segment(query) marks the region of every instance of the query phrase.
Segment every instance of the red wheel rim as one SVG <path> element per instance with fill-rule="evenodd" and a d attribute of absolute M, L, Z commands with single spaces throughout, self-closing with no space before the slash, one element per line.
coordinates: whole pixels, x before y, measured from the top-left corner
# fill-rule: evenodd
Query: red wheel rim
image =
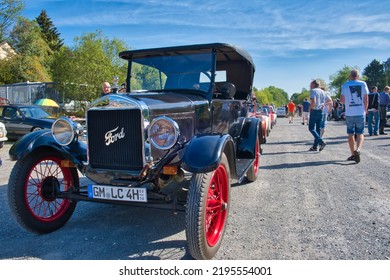
<path fill-rule="evenodd" d="M 206 206 L 205 229 L 206 233 L 206 237 L 208 245 L 212 247 L 219 241 L 224 228 L 227 214 L 228 200 L 228 185 L 229 185 L 227 173 L 225 168 L 222 164 L 214 171 L 209 187 L 207 197 Z"/>
<path fill-rule="evenodd" d="M 259 150 L 259 141 L 257 137 L 256 141 L 255 154 L 255 160 L 253 164 L 254 172 L 255 175 L 257 175 L 259 166 L 260 153 Z"/>
<path fill-rule="evenodd" d="M 53 222 L 62 216 L 68 208 L 70 204 L 70 200 L 66 199 L 60 199 L 55 197 L 56 193 L 69 190 L 73 181 L 71 172 L 69 168 L 61 167 L 61 160 L 56 157 L 46 157 L 35 164 L 31 169 L 26 179 L 25 186 L 25 199 L 27 207 L 31 214 L 37 219 L 44 222 Z"/>

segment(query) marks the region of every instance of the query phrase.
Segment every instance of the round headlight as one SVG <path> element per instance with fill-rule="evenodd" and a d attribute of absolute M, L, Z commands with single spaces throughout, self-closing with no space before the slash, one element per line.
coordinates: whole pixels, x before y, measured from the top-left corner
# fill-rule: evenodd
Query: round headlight
<path fill-rule="evenodd" d="M 52 133 L 53 137 L 57 143 L 63 146 L 68 145 L 74 140 L 76 133 L 76 127 L 73 122 L 69 119 L 64 117 L 61 117 L 54 122 L 52 126 Z"/>
<path fill-rule="evenodd" d="M 167 117 L 158 117 L 153 120 L 150 126 L 149 131 L 149 138 L 152 145 L 158 149 L 165 150 L 172 148 L 176 143 L 179 136 L 179 128 L 177 123 L 173 120 Z"/>

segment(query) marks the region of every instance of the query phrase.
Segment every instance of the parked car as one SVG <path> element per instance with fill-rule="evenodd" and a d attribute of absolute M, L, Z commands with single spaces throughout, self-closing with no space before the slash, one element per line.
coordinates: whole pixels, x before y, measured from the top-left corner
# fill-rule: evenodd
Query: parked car
<path fill-rule="evenodd" d="M 264 105 L 261 107 L 268 109 L 271 120 L 271 128 L 272 128 L 276 125 L 277 121 L 277 114 L 273 106 L 271 105 Z"/>
<path fill-rule="evenodd" d="M 196 259 L 209 259 L 214 257 L 221 244 L 229 214 L 230 204 L 231 196 L 230 188 L 232 182 L 255 181 L 259 175 L 261 127 L 260 119 L 247 117 L 251 99 L 252 85 L 255 68 L 251 56 L 244 50 L 228 44 L 207 44 L 124 51 L 118 55 L 128 62 L 128 75 L 126 80 L 127 94 L 108 94 L 92 102 L 86 114 L 88 142 L 78 141 L 76 129 L 69 119 L 62 117 L 53 124 L 52 133 L 40 131 L 25 136 L 11 147 L 9 154 L 12 160 L 17 160 L 11 173 L 8 186 L 8 196 L 11 212 L 20 225 L 33 232 L 48 233 L 61 228 L 68 221 L 80 200 L 169 209 L 186 212 L 186 236 L 189 253 Z M 79 185 L 78 171 L 94 182 L 89 185 Z M 132 75 L 134 70 L 141 68 L 151 75 Z M 142 91 L 132 91 L 134 78 L 137 85 L 142 85 Z"/>
<path fill-rule="evenodd" d="M 81 110 L 86 110 L 89 105 L 89 102 L 87 101 L 78 101 L 72 100 L 67 103 L 65 103 L 61 104 L 61 108 L 68 112 L 75 112 Z"/>
<path fill-rule="evenodd" d="M 386 125 L 384 126 L 389 127 L 390 127 L 390 103 L 387 107 L 386 118 L 387 122 L 386 120 Z"/>
<path fill-rule="evenodd" d="M 248 116 L 260 119 L 261 123 L 262 134 L 261 132 L 262 137 L 260 140 L 260 152 L 262 155 L 263 150 L 263 146 L 262 145 L 266 143 L 268 134 L 267 127 L 267 119 L 268 117 L 263 115 L 262 112 L 262 108 L 255 103 L 249 107 L 249 112 Z"/>
<path fill-rule="evenodd" d="M 8 133 L 8 138 L 14 140 L 18 139 L 28 133 L 44 129 L 51 129 L 52 125 L 55 121 L 56 117 L 52 116 L 41 107 L 36 105 L 7 104 L 9 105 L 0 105 L 0 121 L 4 123 Z M 78 130 L 83 130 L 80 124 L 76 124 Z"/>
<path fill-rule="evenodd" d="M 0 105 L 0 121 L 4 123 L 8 133 L 8 138 L 13 139 L 17 139 L 26 134 L 30 132 L 42 129 L 50 129 L 56 118 L 50 116 L 47 112 L 40 107 L 35 105 L 27 105 L 9 104 L 7 105 Z"/>
<path fill-rule="evenodd" d="M 287 115 L 286 108 L 284 107 L 279 107 L 276 109 L 276 113 L 278 117 L 287 117 Z"/>
<path fill-rule="evenodd" d="M 1 121 L 0 123 L 0 149 L 3 148 L 4 144 L 4 142 L 8 140 L 7 135 L 7 131 L 4 124 Z M 0 156 L 0 167 L 2 164 L 2 160 Z"/>
<path fill-rule="evenodd" d="M 264 116 L 266 124 L 267 135 L 268 137 L 270 133 L 272 128 L 271 121 L 271 114 L 268 108 L 262 107 L 264 106 L 259 106 L 261 111 L 261 114 Z"/>

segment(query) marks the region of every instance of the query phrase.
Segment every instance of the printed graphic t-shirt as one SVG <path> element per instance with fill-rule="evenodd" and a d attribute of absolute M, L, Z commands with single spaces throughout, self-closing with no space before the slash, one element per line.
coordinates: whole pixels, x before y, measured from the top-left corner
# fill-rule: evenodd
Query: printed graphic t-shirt
<path fill-rule="evenodd" d="M 364 97 L 369 93 L 367 85 L 364 81 L 356 80 L 350 80 L 343 85 L 341 93 L 345 98 L 345 116 L 365 116 L 364 103 Z"/>

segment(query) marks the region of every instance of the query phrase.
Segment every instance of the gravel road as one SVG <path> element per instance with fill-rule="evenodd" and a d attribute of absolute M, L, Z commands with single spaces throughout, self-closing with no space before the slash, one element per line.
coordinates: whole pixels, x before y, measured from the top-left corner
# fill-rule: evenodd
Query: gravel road
<path fill-rule="evenodd" d="M 347 162 L 348 152 L 345 122 L 329 122 L 325 136 L 328 144 L 322 152 L 308 152 L 313 139 L 307 128 L 299 122 L 291 124 L 284 118 L 279 120 L 270 135 L 261 158 L 259 179 L 255 182 L 232 186 L 229 221 L 222 245 L 215 259 L 235 260 L 239 259 L 258 260 L 388 260 L 390 256 L 390 193 L 389 189 L 390 165 L 390 135 L 365 138 L 361 163 Z M 62 229 L 47 235 L 36 235 L 22 229 L 12 219 L 8 208 L 6 191 L 9 174 L 13 164 L 8 159 L 8 151 L 12 143 L 8 143 L 0 151 L 3 162 L 0 172 L 0 259 L 87 260 L 105 259 L 109 260 L 192 259 L 186 250 L 184 213 L 175 214 L 170 211 L 129 207 L 105 204 L 81 202 L 77 205 L 75 213 Z"/>

